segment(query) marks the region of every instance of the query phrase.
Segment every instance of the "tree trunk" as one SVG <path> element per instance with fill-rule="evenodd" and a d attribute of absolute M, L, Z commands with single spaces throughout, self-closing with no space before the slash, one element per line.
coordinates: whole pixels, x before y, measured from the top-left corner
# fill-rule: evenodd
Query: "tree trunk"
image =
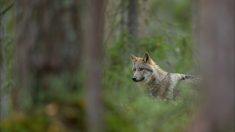
<path fill-rule="evenodd" d="M 234 18 L 235 14 L 234 7 L 234 1 L 232 0 L 217 1 L 205 0 L 201 0 L 200 2 L 199 23 L 199 31 L 196 36 L 198 40 L 198 46 L 200 54 L 204 76 L 206 78 L 204 87 L 206 87 L 205 91 L 206 95 L 204 104 L 200 114 L 196 120 L 192 125 L 189 130 L 191 132 L 230 132 L 234 131 L 234 124 L 235 100 L 234 96 L 235 92 L 234 87 L 235 89 L 234 79 L 235 81 L 235 69 L 234 71 L 235 63 L 235 32 L 235 22 Z"/>
<path fill-rule="evenodd" d="M 3 97 L 4 93 L 3 86 L 3 55 L 2 51 L 3 41 L 3 30 L 2 21 L 2 17 L 0 14 L 0 120 L 2 119 L 4 115 L 3 112 L 3 99 L 4 101 Z"/>
<path fill-rule="evenodd" d="M 86 79 L 86 86 L 87 90 L 86 101 L 87 106 L 86 110 L 87 116 L 87 127 L 89 132 L 102 132 L 103 130 L 103 113 L 102 92 L 102 82 L 102 66 L 104 49 L 103 47 L 103 43 L 104 21 L 104 1 L 102 0 L 96 1 L 98 0 L 89 0 L 88 3 L 88 8 L 86 25 L 87 27 L 85 32 L 86 54 L 86 66 L 85 64 L 87 76 Z"/>
<path fill-rule="evenodd" d="M 137 39 L 138 31 L 138 19 L 139 13 L 138 15 L 139 11 L 138 9 L 139 7 L 138 0 L 128 0 L 127 11 L 127 27 L 128 37 L 128 41 L 125 51 L 126 49 L 124 56 L 129 56 L 130 53 L 134 53 L 138 52 L 138 46 L 137 48 L 136 43 L 139 42 L 135 39 Z"/>
<path fill-rule="evenodd" d="M 138 0 L 129 0 L 128 3 L 128 20 L 127 24 L 128 32 L 131 37 L 136 37 L 138 32 Z"/>
<path fill-rule="evenodd" d="M 5 61 L 6 63 L 6 59 L 4 59 L 5 54 L 8 54 L 3 50 L 5 49 L 4 40 L 4 33 L 3 18 L 3 14 L 5 14 L 1 12 L 0 17 L 0 120 L 5 118 L 9 114 L 10 108 L 10 98 L 9 89 L 7 89 L 6 84 L 6 66 Z M 4 11 L 6 11 L 5 9 Z"/>
<path fill-rule="evenodd" d="M 125 0 L 121 0 L 120 3 L 120 7 L 121 13 L 120 14 L 121 18 L 120 23 L 120 31 L 121 33 L 125 33 L 127 30 L 127 8 L 126 4 L 127 6 L 127 1 Z"/>
<path fill-rule="evenodd" d="M 148 0 L 139 0 L 139 3 L 140 1 L 138 8 L 139 6 L 138 10 L 139 8 L 138 13 L 139 11 L 138 16 L 138 36 L 144 36 L 148 35 L 148 30 L 147 32 L 148 28 L 147 30 L 148 23 L 150 19 L 150 8 L 149 4 L 150 6 L 150 1 Z"/>
<path fill-rule="evenodd" d="M 12 77 L 11 72 L 12 74 L 11 64 L 10 64 L 12 61 L 11 55 L 13 51 L 12 49 L 13 45 L 13 43 L 11 42 L 13 35 L 12 33 L 10 37 L 8 39 L 7 34 L 4 33 L 6 32 L 8 24 L 6 20 L 10 18 L 11 20 L 14 16 L 11 12 L 10 14 L 7 12 L 11 11 L 14 4 L 14 2 L 8 2 L 0 1 L 0 120 L 3 119 L 9 115 L 11 111 L 11 95 L 10 93 L 13 85 L 12 81 Z M 10 44 L 9 42 L 10 39 Z"/>

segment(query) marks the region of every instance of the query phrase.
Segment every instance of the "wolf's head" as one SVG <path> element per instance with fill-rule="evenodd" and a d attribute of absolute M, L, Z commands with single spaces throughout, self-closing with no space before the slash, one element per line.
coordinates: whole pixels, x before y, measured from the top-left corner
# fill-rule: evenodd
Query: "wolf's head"
<path fill-rule="evenodd" d="M 133 71 L 133 75 L 132 80 L 136 82 L 145 81 L 150 80 L 148 79 L 152 76 L 153 72 L 153 67 L 155 64 L 155 63 L 150 57 L 148 53 L 145 53 L 144 57 L 143 58 L 141 57 L 137 57 L 133 55 L 130 56 L 132 57 L 130 57 L 132 61 L 133 65 L 132 69 Z"/>

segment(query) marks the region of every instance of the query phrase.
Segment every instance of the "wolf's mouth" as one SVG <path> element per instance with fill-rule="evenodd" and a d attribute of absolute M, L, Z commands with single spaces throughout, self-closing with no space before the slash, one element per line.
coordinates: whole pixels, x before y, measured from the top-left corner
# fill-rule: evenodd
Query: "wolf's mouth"
<path fill-rule="evenodd" d="M 144 77 L 140 79 L 135 78 L 131 78 L 134 80 L 132 81 L 139 82 L 144 80 L 144 79 Z"/>

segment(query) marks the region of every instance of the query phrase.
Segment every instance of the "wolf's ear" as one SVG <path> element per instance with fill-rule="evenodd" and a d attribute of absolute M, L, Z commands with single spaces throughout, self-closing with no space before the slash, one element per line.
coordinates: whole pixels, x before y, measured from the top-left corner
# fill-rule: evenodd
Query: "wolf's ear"
<path fill-rule="evenodd" d="M 150 57 L 148 53 L 145 53 L 143 59 L 143 60 L 146 64 L 150 59 Z"/>
<path fill-rule="evenodd" d="M 137 59 L 138 58 L 134 55 L 130 55 L 130 59 L 133 61 L 136 61 Z"/>

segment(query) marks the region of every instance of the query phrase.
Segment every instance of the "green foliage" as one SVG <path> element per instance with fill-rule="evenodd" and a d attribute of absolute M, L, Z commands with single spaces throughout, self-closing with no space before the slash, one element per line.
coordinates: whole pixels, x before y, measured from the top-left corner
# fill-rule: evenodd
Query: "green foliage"
<path fill-rule="evenodd" d="M 5 120 L 3 120 L 0 126 L 2 131 L 5 132 L 27 132 L 32 131 L 37 132 L 44 131 L 48 124 L 49 120 L 46 116 L 45 114 L 39 112 L 34 114 L 26 115 L 22 113 L 14 113 L 12 116 Z"/>
<path fill-rule="evenodd" d="M 71 98 L 68 100 L 59 100 L 52 102 L 48 103 L 45 107 L 37 107 L 32 110 L 33 112 L 26 115 L 26 113 L 21 113 L 17 112 L 12 114 L 11 116 L 4 120 L 0 123 L 0 127 L 3 132 L 40 132 L 44 131 L 53 132 L 82 131 L 80 132 L 86 131 L 85 126 L 85 107 L 86 105 L 83 99 L 77 99 Z M 105 131 L 119 132 L 120 130 L 130 132 L 136 131 L 135 127 L 131 124 L 130 120 L 123 115 L 121 111 L 119 111 L 110 103 L 105 103 L 105 127 Z"/>

